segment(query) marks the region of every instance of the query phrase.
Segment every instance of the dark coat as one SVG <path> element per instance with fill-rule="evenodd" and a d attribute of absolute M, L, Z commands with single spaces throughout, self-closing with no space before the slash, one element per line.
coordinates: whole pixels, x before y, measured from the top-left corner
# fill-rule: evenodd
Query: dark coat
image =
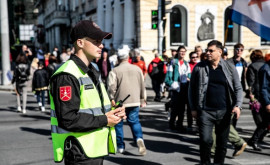
<path fill-rule="evenodd" d="M 35 71 L 33 76 L 32 85 L 32 89 L 33 91 L 37 89 L 38 88 L 43 88 L 48 87 L 49 81 L 49 79 L 47 71 L 44 69 L 39 69 Z"/>
<path fill-rule="evenodd" d="M 104 75 L 104 72 L 102 67 L 103 59 L 101 58 L 97 63 L 99 70 L 101 74 L 101 77 L 105 82 L 107 78 L 109 74 L 109 73 L 111 70 L 111 65 L 109 60 L 108 59 L 106 60 L 107 64 L 107 76 Z"/>
<path fill-rule="evenodd" d="M 259 73 L 259 77 L 260 93 L 260 104 L 261 102 L 263 106 L 265 106 L 270 105 L 270 61 L 269 61 L 266 63 L 260 68 Z"/>
<path fill-rule="evenodd" d="M 251 89 L 252 94 L 253 94 L 256 99 L 259 99 L 259 82 L 258 73 L 260 69 L 265 63 L 263 59 L 262 59 L 260 60 L 259 60 L 253 63 L 251 63 L 248 67 L 246 78 L 247 78 L 247 83 L 248 85 Z"/>

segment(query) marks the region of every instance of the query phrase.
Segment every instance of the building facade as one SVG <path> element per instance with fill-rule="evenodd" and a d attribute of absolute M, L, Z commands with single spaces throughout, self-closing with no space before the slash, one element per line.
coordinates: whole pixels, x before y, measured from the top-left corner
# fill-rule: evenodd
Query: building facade
<path fill-rule="evenodd" d="M 69 39 L 70 30 L 79 20 L 90 19 L 94 21 L 105 31 L 113 33 L 113 37 L 109 40 L 104 41 L 105 47 L 109 48 L 109 44 L 112 43 L 116 49 L 123 45 L 127 45 L 132 48 L 137 47 L 142 51 L 142 54 L 148 63 L 154 56 L 152 50 L 158 48 L 158 30 L 152 28 L 152 11 L 158 10 L 158 0 L 41 0 L 36 4 L 39 8 L 39 23 L 44 25 L 46 30 L 46 42 L 50 51 L 55 46 L 70 46 Z M 241 26 L 229 21 L 229 13 L 232 0 L 206 0 L 202 1 L 192 0 L 172 0 L 170 4 L 166 5 L 166 9 L 170 9 L 170 13 L 167 13 L 164 19 L 164 46 L 168 52 L 166 53 L 169 55 L 171 49 L 177 49 L 179 45 L 185 45 L 189 51 L 192 51 L 196 45 L 200 45 L 205 49 L 207 44 L 211 39 L 216 39 L 224 42 L 229 51 L 229 56 L 232 56 L 233 45 L 239 42 L 243 43 L 245 47 L 244 55 L 248 58 L 250 49 L 262 49 L 266 52 L 269 48 L 270 42 L 263 39 L 256 35 L 245 27 Z"/>

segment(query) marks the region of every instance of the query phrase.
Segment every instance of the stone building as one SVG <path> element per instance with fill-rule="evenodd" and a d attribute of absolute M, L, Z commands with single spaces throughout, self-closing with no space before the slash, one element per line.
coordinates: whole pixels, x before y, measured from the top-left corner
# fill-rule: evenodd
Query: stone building
<path fill-rule="evenodd" d="M 55 46 L 69 46 L 69 35 L 71 27 L 75 25 L 79 20 L 90 19 L 94 21 L 105 31 L 114 33 L 112 39 L 104 41 L 107 48 L 111 42 L 117 50 L 118 46 L 127 45 L 130 47 L 138 47 L 142 52 L 142 54 L 145 58 L 147 63 L 154 57 L 152 50 L 158 48 L 158 33 L 157 29 L 152 29 L 152 19 L 151 14 L 153 10 L 157 10 L 158 6 L 158 0 L 45 0 L 41 0 L 36 4 L 39 8 L 39 23 L 44 24 L 46 31 L 46 41 L 50 51 Z M 224 42 L 226 37 L 226 46 L 229 51 L 229 56 L 232 56 L 233 45 L 239 42 L 243 43 L 245 47 L 244 55 L 248 58 L 250 49 L 258 48 L 265 51 L 269 49 L 270 42 L 263 39 L 256 35 L 247 28 L 228 21 L 230 7 L 233 0 L 206 0 L 202 1 L 192 0 L 172 0 L 170 4 L 166 5 L 166 9 L 171 9 L 171 12 L 166 14 L 164 32 L 164 44 L 168 55 L 170 55 L 170 49 L 176 49 L 180 45 L 185 45 L 189 51 L 192 51 L 196 45 L 200 45 L 205 49 L 207 44 L 211 39 L 216 39 Z"/>

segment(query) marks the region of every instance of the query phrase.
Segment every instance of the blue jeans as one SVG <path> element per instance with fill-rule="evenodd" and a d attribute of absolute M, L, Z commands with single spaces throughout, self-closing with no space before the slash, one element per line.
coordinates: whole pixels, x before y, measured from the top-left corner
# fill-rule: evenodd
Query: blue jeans
<path fill-rule="evenodd" d="M 41 96 L 42 106 L 46 105 L 45 104 L 45 90 L 40 90 L 42 91 L 36 91 L 37 99 L 38 104 L 40 102 L 40 98 Z"/>
<path fill-rule="evenodd" d="M 139 106 L 135 107 L 129 107 L 125 109 L 127 118 L 128 125 L 130 126 L 133 136 L 133 140 L 136 142 L 138 138 L 143 138 L 142 130 L 141 125 L 139 121 L 139 110 L 140 110 Z M 115 126 L 117 142 L 117 147 L 120 148 L 125 148 L 124 138 L 123 125 L 123 119 L 121 122 L 116 125 Z"/>

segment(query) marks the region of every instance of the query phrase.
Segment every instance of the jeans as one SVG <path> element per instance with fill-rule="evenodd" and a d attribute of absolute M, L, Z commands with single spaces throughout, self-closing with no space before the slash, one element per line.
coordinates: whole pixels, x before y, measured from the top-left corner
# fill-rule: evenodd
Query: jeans
<path fill-rule="evenodd" d="M 216 150 L 214 159 L 214 163 L 220 164 L 224 164 L 224 162 L 227 150 L 227 141 L 230 128 L 231 113 L 225 110 L 212 110 L 214 111 L 200 110 L 202 111 L 198 111 L 198 122 L 199 126 L 200 142 L 200 154 L 201 164 L 210 164 L 211 162 L 211 149 L 213 141 L 212 136 L 212 132 L 214 125 L 215 127 L 216 141 Z"/>
<path fill-rule="evenodd" d="M 45 90 L 40 90 L 42 91 L 36 91 L 37 99 L 38 104 L 40 101 L 40 95 L 41 93 L 42 106 L 46 105 L 45 104 Z"/>
<path fill-rule="evenodd" d="M 20 94 L 17 94 L 17 107 L 21 107 L 21 98 L 22 100 L 22 104 L 23 102 L 22 109 L 26 110 L 24 109 L 26 109 L 27 97 L 27 88 L 25 85 L 24 87 L 20 87 L 20 89 L 17 88 L 17 90 L 20 90 Z"/>
<path fill-rule="evenodd" d="M 133 135 L 133 139 L 135 143 L 139 138 L 143 138 L 142 130 L 141 125 L 139 121 L 139 110 L 140 110 L 139 106 L 135 107 L 128 107 L 125 109 L 126 113 L 127 119 L 126 118 L 128 124 L 131 129 Z M 115 126 L 116 133 L 117 145 L 118 148 L 125 148 L 124 138 L 123 125 L 123 119 L 121 122 L 116 125 Z"/>

